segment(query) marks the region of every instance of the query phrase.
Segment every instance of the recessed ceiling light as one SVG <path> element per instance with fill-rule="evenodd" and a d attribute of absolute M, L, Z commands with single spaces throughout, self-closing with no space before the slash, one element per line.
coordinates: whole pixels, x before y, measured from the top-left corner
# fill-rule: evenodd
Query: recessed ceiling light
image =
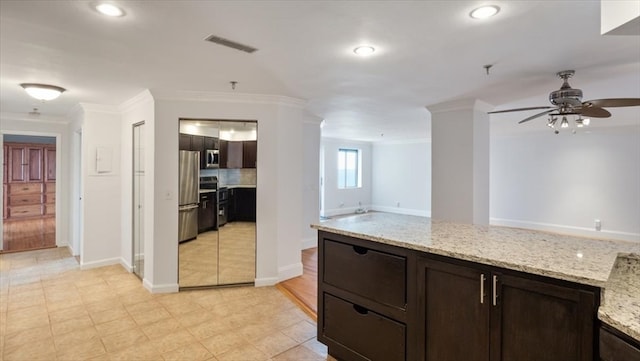
<path fill-rule="evenodd" d="M 42 84 L 32 83 L 23 83 L 20 84 L 29 95 L 34 98 L 42 101 L 46 101 L 53 100 L 59 97 L 66 89 L 58 86 Z"/>
<path fill-rule="evenodd" d="M 359 46 L 354 49 L 354 53 L 360 56 L 368 56 L 374 53 L 375 52 L 375 48 L 371 46 L 365 45 L 361 46 Z"/>
<path fill-rule="evenodd" d="M 104 15 L 112 17 L 119 17 L 124 15 L 124 11 L 120 8 L 112 4 L 106 3 L 103 3 L 99 4 L 95 7 L 97 11 Z"/>
<path fill-rule="evenodd" d="M 483 6 L 471 11 L 470 16 L 475 19 L 483 19 L 488 18 L 497 14 L 500 10 L 501 9 L 497 6 L 493 5 L 489 5 L 487 6 Z"/>

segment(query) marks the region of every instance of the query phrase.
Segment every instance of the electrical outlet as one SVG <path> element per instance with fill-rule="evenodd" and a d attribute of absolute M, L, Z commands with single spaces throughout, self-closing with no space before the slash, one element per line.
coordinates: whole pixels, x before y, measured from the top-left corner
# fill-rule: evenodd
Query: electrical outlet
<path fill-rule="evenodd" d="M 600 219 L 596 219 L 594 220 L 595 226 L 595 230 L 597 231 L 601 231 L 601 221 Z"/>
<path fill-rule="evenodd" d="M 400 207 L 400 202 L 396 202 L 396 207 Z"/>

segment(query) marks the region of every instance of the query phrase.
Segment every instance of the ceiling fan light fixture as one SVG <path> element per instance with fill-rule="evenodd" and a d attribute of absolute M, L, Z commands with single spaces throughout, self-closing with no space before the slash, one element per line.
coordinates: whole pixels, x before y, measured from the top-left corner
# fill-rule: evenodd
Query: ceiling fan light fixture
<path fill-rule="evenodd" d="M 500 10 L 501 9 L 497 6 L 493 5 L 486 5 L 488 6 L 484 6 L 477 8 L 470 12 L 469 16 L 474 19 L 485 19 L 493 16 L 497 14 Z"/>
<path fill-rule="evenodd" d="M 561 124 L 561 128 L 568 128 L 569 126 L 568 120 L 567 120 L 566 116 L 563 116 Z"/>
<path fill-rule="evenodd" d="M 101 3 L 97 5 L 96 4 L 95 8 L 98 12 L 106 16 L 113 17 L 119 17 L 124 16 L 124 11 L 119 7 L 110 3 Z"/>
<path fill-rule="evenodd" d="M 353 50 L 356 55 L 363 56 L 363 57 L 372 55 L 375 51 L 375 47 L 368 45 L 362 45 L 357 47 Z"/>
<path fill-rule="evenodd" d="M 554 128 L 557 121 L 557 118 L 555 117 L 549 117 L 548 121 L 547 126 L 551 128 Z"/>
<path fill-rule="evenodd" d="M 34 98 L 42 101 L 46 101 L 53 100 L 59 97 L 67 89 L 57 86 L 44 84 L 32 83 L 22 83 L 21 86 L 30 96 Z"/>
<path fill-rule="evenodd" d="M 582 122 L 584 126 L 589 126 L 590 122 L 590 119 L 588 118 L 582 118 Z"/>

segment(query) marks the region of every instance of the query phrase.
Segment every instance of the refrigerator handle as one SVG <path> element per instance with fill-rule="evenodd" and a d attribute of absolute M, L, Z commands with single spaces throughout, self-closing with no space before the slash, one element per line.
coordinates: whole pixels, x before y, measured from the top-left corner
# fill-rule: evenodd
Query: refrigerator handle
<path fill-rule="evenodd" d="M 179 211 L 188 211 L 193 209 L 197 209 L 199 207 L 198 204 L 193 204 L 195 205 L 191 205 L 181 206 L 179 207 Z"/>

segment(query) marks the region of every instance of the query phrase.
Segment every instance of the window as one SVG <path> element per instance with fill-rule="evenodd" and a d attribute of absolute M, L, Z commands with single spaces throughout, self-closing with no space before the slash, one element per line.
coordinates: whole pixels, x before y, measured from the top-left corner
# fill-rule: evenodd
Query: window
<path fill-rule="evenodd" d="M 361 187 L 360 175 L 361 171 L 360 162 L 360 151 L 357 149 L 346 149 L 340 148 L 338 151 L 338 188 L 340 189 Z"/>

